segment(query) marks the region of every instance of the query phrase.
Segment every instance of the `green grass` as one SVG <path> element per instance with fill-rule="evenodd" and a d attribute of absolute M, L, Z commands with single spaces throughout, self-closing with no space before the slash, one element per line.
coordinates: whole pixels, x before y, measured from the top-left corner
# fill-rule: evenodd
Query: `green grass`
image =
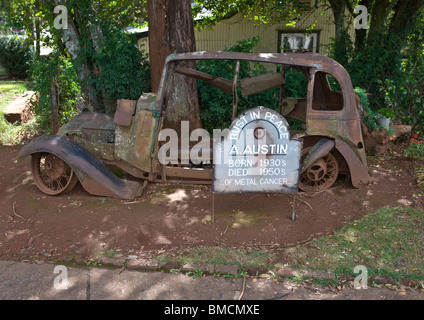
<path fill-rule="evenodd" d="M 36 134 L 38 130 L 38 126 L 36 120 L 34 119 L 24 124 L 12 124 L 7 121 L 2 111 L 6 105 L 12 101 L 15 98 L 23 93 L 31 87 L 31 83 L 27 81 L 0 81 L 0 144 L 17 144 L 21 143 L 24 139 L 28 139 Z"/>
<path fill-rule="evenodd" d="M 23 141 L 32 137 L 38 133 L 38 125 L 35 118 L 28 122 L 24 124 L 17 124 L 19 123 L 11 124 L 5 119 L 4 114 L 0 111 L 0 144 L 5 145 L 13 145 L 22 143 Z"/>
<path fill-rule="evenodd" d="M 232 265 L 237 265 L 242 268 L 246 266 L 257 266 L 268 267 L 271 262 L 273 257 L 273 253 L 263 250 L 238 250 L 230 248 L 206 246 L 208 247 L 200 247 L 181 250 L 177 252 L 180 262 L 185 263 L 192 263 L 196 264 L 205 263 L 211 263 L 217 265 L 221 265 L 225 264 Z"/>
<path fill-rule="evenodd" d="M 26 81 L 0 81 L 0 111 L 2 111 L 5 106 L 16 97 L 20 95 L 26 91 L 30 86 L 30 82 Z"/>
<path fill-rule="evenodd" d="M 424 281 L 424 209 L 396 208 L 383 208 L 369 213 L 361 219 L 350 223 L 332 235 L 320 238 L 307 245 L 301 245 L 281 250 L 289 267 L 301 270 L 319 270 L 333 273 L 338 277 L 349 275 L 356 276 L 353 270 L 357 265 L 364 265 L 367 269 L 369 276 L 388 276 L 396 280 L 407 279 L 419 281 Z M 264 250 L 246 250 L 218 247 L 196 247 L 175 252 L 173 259 L 177 258 L 182 263 L 192 263 L 197 264 L 204 263 L 237 265 L 241 268 L 248 266 L 263 267 L 276 270 L 283 264 L 278 259 L 276 253 Z M 167 256 L 161 256 L 160 259 L 172 259 Z M 312 280 L 316 282 L 324 281 L 319 279 Z"/>
<path fill-rule="evenodd" d="M 411 209 L 400 207 L 398 208 L 382 208 L 366 215 L 363 219 L 349 224 L 331 236 L 321 238 L 308 245 L 289 248 L 286 252 L 293 267 L 311 270 L 321 270 L 333 272 L 337 275 L 349 274 L 354 275 L 353 270 L 355 266 L 362 265 L 366 267 L 370 276 L 374 275 L 389 276 L 395 279 L 407 278 L 417 280 L 424 280 L 424 211 L 420 209 Z"/>

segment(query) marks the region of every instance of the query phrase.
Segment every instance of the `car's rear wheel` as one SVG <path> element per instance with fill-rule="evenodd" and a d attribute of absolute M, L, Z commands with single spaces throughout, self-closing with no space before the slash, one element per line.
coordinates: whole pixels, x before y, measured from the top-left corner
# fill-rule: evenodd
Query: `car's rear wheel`
<path fill-rule="evenodd" d="M 330 153 L 314 162 L 306 171 L 302 173 L 299 179 L 299 188 L 306 192 L 311 192 L 324 190 L 330 188 L 334 184 L 337 179 L 339 172 L 339 165 L 337 160 L 335 156 Z M 305 148 L 303 152 L 303 158 L 308 153 L 311 148 Z"/>
<path fill-rule="evenodd" d="M 32 155 L 31 164 L 31 168 L 34 181 L 39 190 L 48 195 L 56 195 L 69 192 L 74 188 L 78 181 L 78 179 L 74 171 L 66 162 L 56 155 L 49 153 L 36 153 Z"/>

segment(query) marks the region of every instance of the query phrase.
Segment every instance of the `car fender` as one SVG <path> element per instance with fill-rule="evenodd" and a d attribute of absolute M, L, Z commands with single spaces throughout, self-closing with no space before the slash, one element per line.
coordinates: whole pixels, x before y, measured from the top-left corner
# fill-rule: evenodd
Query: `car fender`
<path fill-rule="evenodd" d="M 35 153 L 44 152 L 51 153 L 61 158 L 73 169 L 84 189 L 91 194 L 102 196 L 106 196 L 117 197 L 125 199 L 133 199 L 138 196 L 140 196 L 145 185 L 135 181 L 128 181 L 119 178 L 115 175 L 99 160 L 80 144 L 64 136 L 50 135 L 46 136 L 42 136 L 31 141 L 23 146 L 18 155 L 18 162 L 30 155 Z"/>
<path fill-rule="evenodd" d="M 314 162 L 321 158 L 326 156 L 331 150 L 335 146 L 335 142 L 333 140 L 327 139 L 322 139 L 316 143 L 309 151 L 302 161 L 300 174 L 304 173 Z"/>
<path fill-rule="evenodd" d="M 315 143 L 314 146 L 309 151 L 303 160 L 301 166 L 301 174 L 312 164 L 318 159 L 325 156 L 327 154 L 334 148 L 339 151 L 345 160 L 348 165 L 349 170 L 353 187 L 358 188 L 362 185 L 366 185 L 372 181 L 371 175 L 369 173 L 368 169 L 367 164 L 363 162 L 349 145 L 345 142 L 339 139 L 332 140 L 331 138 L 324 138 Z"/>
<path fill-rule="evenodd" d="M 351 178 L 352 186 L 359 189 L 361 185 L 365 185 L 369 184 L 372 180 L 371 176 L 369 173 L 368 168 L 366 162 L 364 163 L 347 143 L 341 140 L 337 139 L 335 141 L 335 148 L 339 151 L 346 161 L 348 165 Z"/>

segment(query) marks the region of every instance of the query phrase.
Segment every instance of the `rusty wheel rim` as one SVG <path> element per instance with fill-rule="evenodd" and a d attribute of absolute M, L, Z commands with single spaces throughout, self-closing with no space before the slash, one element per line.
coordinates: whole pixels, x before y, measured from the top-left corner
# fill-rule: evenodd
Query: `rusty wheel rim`
<path fill-rule="evenodd" d="M 47 153 L 37 153 L 32 156 L 32 168 L 33 178 L 36 185 L 43 193 L 50 195 L 57 195 L 65 192 L 69 192 L 76 184 L 78 180 L 73 170 L 65 161 L 53 154 Z"/>
<path fill-rule="evenodd" d="M 319 159 L 315 162 L 300 176 L 299 183 L 299 188 L 302 190 L 307 192 L 324 190 L 330 188 L 334 184 L 337 179 L 339 171 L 339 166 L 336 158 L 330 153 L 324 157 Z"/>

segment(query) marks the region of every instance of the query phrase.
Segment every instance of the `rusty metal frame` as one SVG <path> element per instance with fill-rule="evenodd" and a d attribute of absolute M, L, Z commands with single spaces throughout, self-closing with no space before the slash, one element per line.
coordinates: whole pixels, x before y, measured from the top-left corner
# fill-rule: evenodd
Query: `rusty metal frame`
<path fill-rule="evenodd" d="M 357 187 L 370 181 L 368 170 L 357 102 L 349 74 L 343 66 L 329 57 L 314 53 L 262 53 L 256 54 L 248 53 L 215 51 L 217 52 L 196 52 L 176 54 L 171 55 L 167 58 L 159 87 L 156 103 L 161 108 L 162 124 L 158 127 L 162 128 L 163 118 L 166 113 L 167 106 L 164 102 L 164 88 L 170 65 L 181 61 L 196 60 L 222 60 L 249 61 L 278 64 L 288 68 L 300 68 L 304 70 L 309 70 L 308 87 L 308 93 L 306 99 L 306 114 L 307 128 L 305 132 L 294 137 L 306 139 L 313 136 L 323 136 L 334 140 L 336 149 L 342 154 L 348 164 L 353 186 Z M 343 96 L 343 107 L 339 110 L 332 111 L 314 110 L 312 107 L 314 95 L 315 76 L 318 72 L 324 72 L 334 77 L 340 85 Z M 156 142 L 156 152 L 159 147 Z"/>

